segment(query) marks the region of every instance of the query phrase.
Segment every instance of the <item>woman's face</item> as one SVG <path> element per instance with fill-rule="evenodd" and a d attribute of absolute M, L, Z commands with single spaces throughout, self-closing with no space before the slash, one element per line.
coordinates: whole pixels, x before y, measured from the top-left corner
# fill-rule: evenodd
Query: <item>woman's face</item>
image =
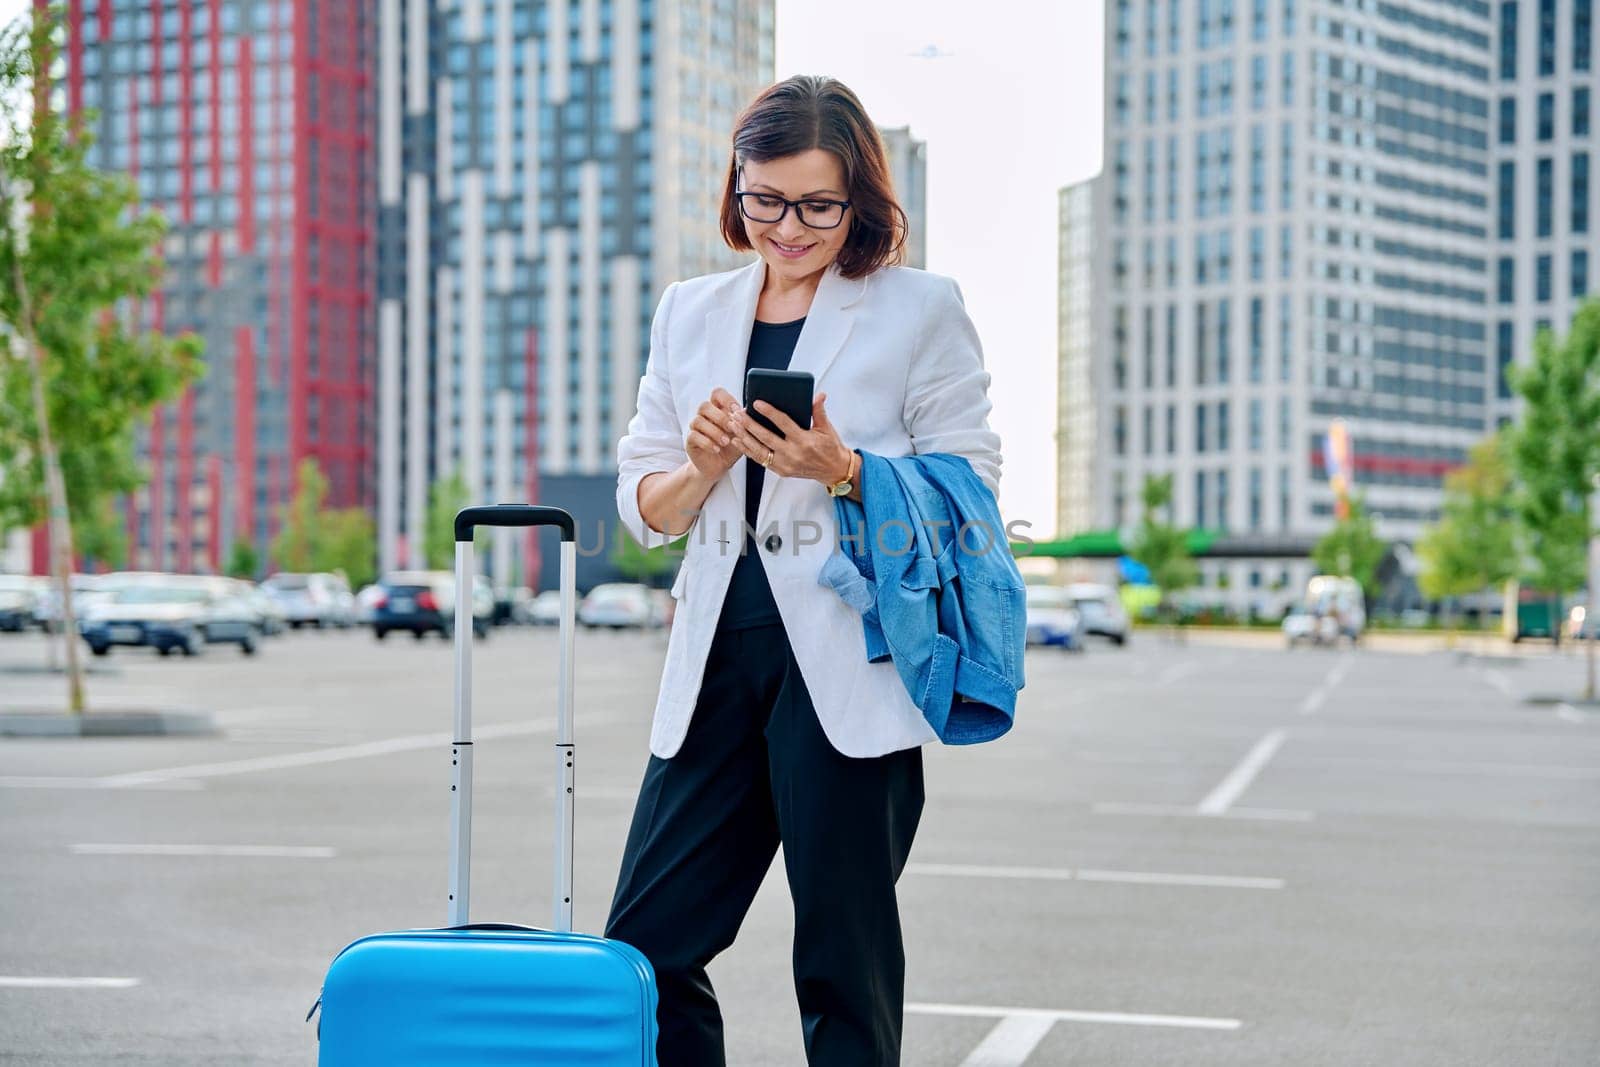
<path fill-rule="evenodd" d="M 838 225 L 832 228 L 819 228 L 805 224 L 794 207 L 788 207 L 775 200 L 760 201 L 754 196 L 744 198 L 743 222 L 748 239 L 767 265 L 769 277 L 777 276 L 790 281 L 800 281 L 819 273 L 834 261 L 845 244 L 851 225 L 851 209 L 844 209 Z M 828 222 L 840 216 L 839 209 L 826 206 L 822 201 L 847 201 L 848 197 L 843 169 L 836 156 L 820 148 L 764 162 L 745 162 L 738 191 L 805 202 L 806 219 L 811 222 Z M 751 213 L 768 217 L 784 212 L 779 222 L 762 222 L 750 217 Z"/>

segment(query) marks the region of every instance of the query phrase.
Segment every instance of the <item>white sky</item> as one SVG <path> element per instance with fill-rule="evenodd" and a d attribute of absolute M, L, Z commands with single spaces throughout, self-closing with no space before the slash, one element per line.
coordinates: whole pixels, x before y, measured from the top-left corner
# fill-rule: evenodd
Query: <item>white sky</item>
<path fill-rule="evenodd" d="M 992 427 L 1002 434 L 1004 457 L 1001 482 L 1002 518 L 1029 521 L 1036 540 L 1055 531 L 1057 192 L 1061 186 L 1090 177 L 1101 168 L 1102 2 L 1089 0 L 777 0 L 776 73 L 780 79 L 797 73 L 829 74 L 851 86 L 879 126 L 910 126 L 912 135 L 927 142 L 927 267 L 956 279 L 979 332 L 991 375 Z M 949 55 L 934 59 L 912 57 L 931 45 Z"/>
<path fill-rule="evenodd" d="M 993 375 L 991 424 L 1003 437 L 1002 509 L 1005 520 L 1029 520 L 1034 538 L 1054 533 L 1057 233 L 1056 190 L 1100 170 L 1102 97 L 1102 2 L 1094 0 L 776 0 L 776 74 L 780 78 L 796 73 L 830 74 L 850 85 L 879 125 L 911 127 L 912 134 L 928 143 L 928 267 L 958 280 L 983 342 L 988 366 Z M 0 24 L 24 10 L 32 0 L 0 0 Z M 934 59 L 912 57 L 931 45 L 948 54 Z"/>

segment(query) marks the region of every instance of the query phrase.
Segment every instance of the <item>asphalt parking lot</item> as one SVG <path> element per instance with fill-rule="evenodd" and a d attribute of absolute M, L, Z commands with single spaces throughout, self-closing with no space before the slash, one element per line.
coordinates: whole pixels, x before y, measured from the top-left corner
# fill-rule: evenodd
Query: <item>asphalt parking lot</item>
<path fill-rule="evenodd" d="M 904 1063 L 911 1065 L 1595 1064 L 1600 1047 L 1600 714 L 1523 702 L 1527 694 L 1576 691 L 1582 665 L 1566 655 L 1505 659 L 1178 644 L 1141 632 L 1127 650 L 1031 651 L 1017 728 L 1004 740 L 974 749 L 927 749 L 927 808 L 901 895 L 909 961 Z M 362 933 L 445 922 L 450 648 L 442 641 L 378 643 L 359 632 L 286 635 L 249 661 L 221 648 L 189 661 L 120 653 L 95 666 L 90 698 L 103 705 L 212 710 L 225 732 L 207 739 L 0 740 L 0 1061 L 24 1063 L 314 1063 L 315 1029 L 303 1022 L 330 957 Z M 499 630 L 477 653 L 478 781 L 474 919 L 547 923 L 555 637 L 551 631 Z M 663 634 L 582 633 L 579 651 L 577 926 L 602 924 L 646 747 Z M 788 1066 L 804 1063 L 788 968 L 791 916 L 777 864 L 733 948 L 711 968 L 727 1020 L 730 1064 Z M 43 660 L 38 638 L 0 635 L 0 709 L 45 703 L 62 683 L 22 669 Z"/>

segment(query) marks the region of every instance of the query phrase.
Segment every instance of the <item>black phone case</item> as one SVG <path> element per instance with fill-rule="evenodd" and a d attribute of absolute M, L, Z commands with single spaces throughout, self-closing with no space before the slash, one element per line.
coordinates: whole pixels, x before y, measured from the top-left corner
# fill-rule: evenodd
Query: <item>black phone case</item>
<path fill-rule="evenodd" d="M 743 406 L 753 420 L 770 431 L 783 436 L 771 420 L 753 408 L 754 401 L 760 399 L 776 407 L 803 429 L 810 429 L 814 381 L 811 373 L 802 371 L 787 371 L 753 368 L 746 372 Z"/>

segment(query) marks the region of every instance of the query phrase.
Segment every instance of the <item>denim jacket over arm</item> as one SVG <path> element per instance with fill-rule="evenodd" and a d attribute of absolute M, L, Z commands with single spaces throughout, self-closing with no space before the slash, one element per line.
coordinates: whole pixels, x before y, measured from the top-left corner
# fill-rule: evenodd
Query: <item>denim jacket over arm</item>
<path fill-rule="evenodd" d="M 973 744 L 998 738 L 1012 727 L 1017 693 L 1024 685 L 1023 660 L 1026 634 L 1024 585 L 1010 549 L 995 498 L 964 457 L 944 452 L 887 458 L 859 450 L 863 504 L 842 496 L 835 501 L 840 541 L 817 578 L 862 614 L 866 656 L 874 663 L 891 658 L 910 695 L 944 744 Z"/>

